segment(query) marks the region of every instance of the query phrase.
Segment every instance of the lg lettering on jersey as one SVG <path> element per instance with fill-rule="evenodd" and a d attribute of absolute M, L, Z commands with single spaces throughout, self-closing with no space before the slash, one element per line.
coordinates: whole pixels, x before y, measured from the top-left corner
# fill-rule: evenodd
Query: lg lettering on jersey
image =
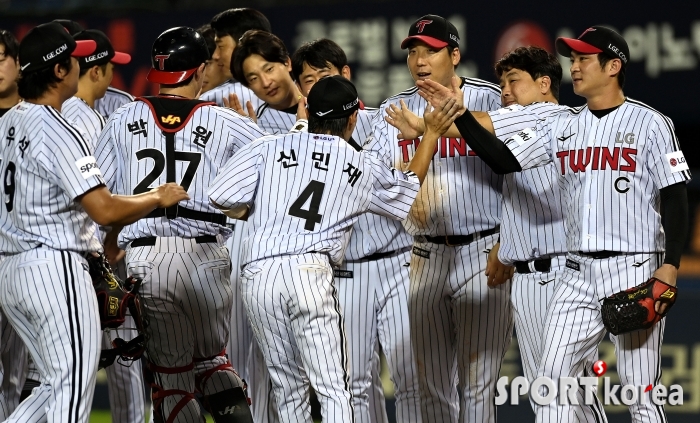
<path fill-rule="evenodd" d="M 436 153 L 439 152 L 439 158 L 476 156 L 476 153 L 472 150 L 468 148 L 466 141 L 462 138 L 441 137 L 436 148 Z M 420 144 L 420 139 L 414 139 L 410 140 L 402 140 L 398 141 L 398 146 L 400 147 L 402 155 L 402 161 L 406 163 L 410 162 L 411 157 Z M 410 153 L 409 150 L 410 145 L 411 146 L 415 147 Z"/>
<path fill-rule="evenodd" d="M 588 169 L 593 170 L 617 170 L 627 172 L 635 172 L 636 168 L 636 160 L 637 148 L 605 147 L 588 147 L 585 149 L 562 151 L 557 152 L 556 156 L 560 161 L 562 175 L 566 174 L 568 161 L 568 167 L 573 173 L 584 172 Z"/>

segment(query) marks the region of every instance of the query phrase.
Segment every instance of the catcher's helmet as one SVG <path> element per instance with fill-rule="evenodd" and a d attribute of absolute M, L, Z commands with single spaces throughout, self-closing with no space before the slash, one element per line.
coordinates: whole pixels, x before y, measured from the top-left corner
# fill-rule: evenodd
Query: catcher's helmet
<path fill-rule="evenodd" d="M 152 67 L 147 76 L 148 81 L 160 84 L 170 85 L 179 83 L 187 79 L 196 71 L 198 67 L 209 59 L 209 54 L 205 39 L 191 27 L 174 27 L 160 34 L 153 44 L 151 53 Z"/>

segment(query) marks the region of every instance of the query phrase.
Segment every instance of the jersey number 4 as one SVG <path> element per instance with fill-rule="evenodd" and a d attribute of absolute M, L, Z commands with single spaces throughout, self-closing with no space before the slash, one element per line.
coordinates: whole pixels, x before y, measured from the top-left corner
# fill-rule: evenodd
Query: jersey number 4
<path fill-rule="evenodd" d="M 166 168 L 166 160 L 165 156 L 160 150 L 148 148 L 135 152 L 136 157 L 139 161 L 149 158 L 154 160 L 154 166 L 150 173 L 134 188 L 133 194 L 138 194 L 150 191 L 152 189 L 150 185 L 159 178 L 162 173 Z M 180 185 L 187 191 L 195 175 L 201 160 L 201 153 L 191 152 L 174 151 L 174 161 L 178 161 L 189 162 L 185 171 Z M 174 176 L 175 163 L 168 163 L 168 177 L 171 172 Z M 176 182 L 169 180 L 172 178 L 167 178 L 169 182 Z"/>
<path fill-rule="evenodd" d="M 315 230 L 315 225 L 321 222 L 322 218 L 322 215 L 318 213 L 323 195 L 325 184 L 316 180 L 312 180 L 300 194 L 298 198 L 293 202 L 289 209 L 288 214 L 291 216 L 297 217 L 306 221 L 305 224 L 304 229 L 311 231 Z M 301 208 L 309 201 L 310 197 L 309 209 L 305 209 Z"/>

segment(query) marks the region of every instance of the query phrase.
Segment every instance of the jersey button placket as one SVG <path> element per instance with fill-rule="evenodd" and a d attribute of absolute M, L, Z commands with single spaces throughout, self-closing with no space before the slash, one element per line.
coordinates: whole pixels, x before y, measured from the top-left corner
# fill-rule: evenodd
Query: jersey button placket
<path fill-rule="evenodd" d="M 591 217 L 595 214 L 593 209 L 597 204 L 597 189 L 592 189 L 592 186 L 597 182 L 592 170 L 592 166 L 587 166 L 582 174 L 583 182 L 583 201 L 585 205 L 583 209 L 582 232 L 582 246 L 586 252 L 590 246 L 593 237 L 590 230 L 595 227 L 595 222 L 591 222 Z M 587 138 L 586 144 L 580 147 L 584 150 L 584 161 L 585 159 L 585 150 L 590 147 L 592 150 L 596 143 L 597 130 L 599 122 L 596 117 L 592 116 L 594 121 Z"/>

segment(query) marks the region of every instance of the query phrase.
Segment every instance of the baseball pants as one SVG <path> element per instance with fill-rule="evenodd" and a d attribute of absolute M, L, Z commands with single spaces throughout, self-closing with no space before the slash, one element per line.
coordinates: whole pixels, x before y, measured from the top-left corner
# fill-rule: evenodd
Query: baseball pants
<path fill-rule="evenodd" d="M 12 326 L 4 313 L 0 309 L 0 421 L 4 421 L 15 409 L 19 403 L 22 390 L 26 376 L 27 370 L 27 353 L 26 348 L 22 340 Z"/>
<path fill-rule="evenodd" d="M 549 305 L 554 294 L 555 287 L 564 272 L 564 266 L 566 259 L 566 255 L 551 256 L 551 267 L 549 272 L 540 272 L 535 270 L 530 262 L 530 273 L 514 273 L 511 299 L 513 307 L 515 328 L 525 377 L 531 383 L 537 378 L 537 370 L 542 354 L 542 341 L 544 333 L 546 314 Z M 602 404 L 598 403 L 597 406 L 579 406 L 574 409 L 578 423 L 599 423 L 608 421 L 602 411 Z M 577 376 L 594 376 L 590 371 L 599 354 L 596 347 L 587 359 L 583 369 L 585 373 Z M 533 410 L 536 410 L 536 404 L 530 399 Z M 580 392 L 579 400 L 582 405 L 583 397 Z"/>
<path fill-rule="evenodd" d="M 460 246 L 449 246 L 426 242 L 415 242 L 411 259 L 409 307 L 411 332 L 418 373 L 423 421 L 451 423 L 460 422 L 496 422 L 495 389 L 502 361 L 511 341 L 513 329 L 513 321 L 509 281 L 495 288 L 488 288 L 485 273 L 488 251 L 497 241 L 497 233 Z"/>
<path fill-rule="evenodd" d="M 381 402 L 383 398 L 376 398 L 373 382 L 373 369 L 376 365 L 375 352 L 378 343 L 384 352 L 392 381 L 395 387 L 396 419 L 400 422 L 420 422 L 420 398 L 416 370 L 410 338 L 410 328 L 408 318 L 408 292 L 410 251 L 406 250 L 388 257 L 372 260 L 347 261 L 336 273 L 336 283 L 347 335 L 349 350 L 351 386 L 357 423 L 379 423 L 387 421 L 385 406 Z M 370 402 L 371 395 L 374 404 L 381 407 L 382 413 L 374 415 Z"/>
<path fill-rule="evenodd" d="M 97 301 L 86 261 L 79 253 L 55 250 L 40 247 L 35 249 L 8 257 L 0 266 L 0 304 L 10 322 L 26 346 L 39 371 L 41 383 L 26 400 L 19 405 L 5 422 L 29 423 L 40 422 L 88 422 L 93 399 L 102 335 L 97 308 Z"/>
<path fill-rule="evenodd" d="M 546 317 L 542 356 L 537 373 L 537 377 L 547 377 L 557 380 L 561 377 L 574 377 L 585 371 L 591 354 L 595 351 L 606 333 L 601 316 L 601 299 L 646 281 L 663 262 L 661 253 L 631 253 L 603 259 L 569 253 L 563 274 L 555 289 Z M 611 337 L 616 349 L 618 371 L 621 385 L 647 386 L 659 384 L 661 375 L 660 355 L 665 319 L 651 328 Z M 645 401 L 640 401 L 629 407 L 633 422 L 667 422 L 663 407 L 654 405 L 649 391 Z M 545 406 L 536 406 L 537 423 L 554 422 L 577 422 L 573 405 L 559 405 L 555 402 Z"/>
<path fill-rule="evenodd" d="M 344 325 L 333 277 L 333 270 L 326 254 L 309 253 L 259 260 L 249 264 L 242 271 L 242 295 L 255 337 L 263 354 L 270 376 L 281 423 L 310 422 L 309 385 L 317 392 L 324 421 L 350 423 L 354 421 L 348 366 L 348 357 Z"/>
<path fill-rule="evenodd" d="M 213 384 L 202 386 L 196 382 L 197 378 L 218 367 L 228 365 L 228 359 L 222 354 L 228 341 L 232 295 L 230 283 L 230 262 L 227 249 L 223 244 L 221 237 L 217 236 L 217 242 L 198 242 L 195 238 L 157 237 L 154 244 L 127 248 L 126 260 L 129 274 L 143 279 L 140 295 L 146 338 L 146 355 L 154 380 L 152 395 L 154 402 L 154 412 L 159 414 L 164 421 L 179 423 L 201 421 L 202 411 L 193 396 L 196 388 L 204 395 L 210 395 L 243 385 L 241 381 L 233 372 L 226 372 L 226 377 L 206 379 Z"/>

